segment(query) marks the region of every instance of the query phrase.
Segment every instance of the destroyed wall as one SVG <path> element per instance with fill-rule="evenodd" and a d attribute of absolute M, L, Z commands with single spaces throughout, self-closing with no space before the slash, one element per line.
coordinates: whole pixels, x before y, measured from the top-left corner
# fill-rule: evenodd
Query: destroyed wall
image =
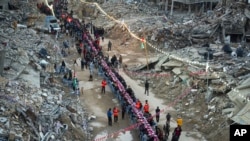
<path fill-rule="evenodd" d="M 178 2 L 186 4 L 193 4 L 198 3 L 211 2 L 218 2 L 221 0 L 173 0 L 174 2 Z"/>
<path fill-rule="evenodd" d="M 7 10 L 8 8 L 8 4 L 9 0 L 1 0 L 0 3 L 0 11 L 3 10 Z"/>
<path fill-rule="evenodd" d="M 7 10 L 0 13 L 0 49 L 6 51 L 5 55 L 0 54 L 0 68 L 3 73 L 0 77 L 0 141 L 17 140 L 23 141 L 36 140 L 58 140 L 62 141 L 75 140 L 90 140 L 92 128 L 88 126 L 87 121 L 90 115 L 87 112 L 83 105 L 75 99 L 67 98 L 65 94 L 68 94 L 63 85 L 59 76 L 55 76 L 51 64 L 57 63 L 61 58 L 54 45 L 62 46 L 62 43 L 57 41 L 52 36 L 39 31 L 37 27 L 42 27 L 44 23 L 42 17 L 45 15 L 41 15 L 36 8 L 36 3 L 31 2 L 24 6 L 18 7 L 22 10 Z M 27 24 L 28 17 L 34 17 L 36 27 L 28 27 Z M 49 55 L 49 57 L 41 57 L 40 49 L 45 49 Z M 42 62 L 48 63 L 47 70 L 42 69 Z M 17 20 L 19 22 L 14 24 Z"/>
<path fill-rule="evenodd" d="M 232 101 L 233 101 L 234 105 L 231 107 L 229 107 L 223 111 L 232 119 L 232 120 L 238 124 L 243 124 L 241 125 L 249 124 L 250 122 L 249 120 L 250 116 L 249 112 L 246 112 L 249 110 L 250 98 L 249 90 L 250 86 L 250 79 L 248 78 L 246 80 L 244 79 L 243 78 L 242 83 L 238 84 L 240 85 L 236 87 L 237 88 L 231 91 L 227 94 Z M 244 77 L 250 77 L 249 76 L 249 72 L 248 74 Z"/>

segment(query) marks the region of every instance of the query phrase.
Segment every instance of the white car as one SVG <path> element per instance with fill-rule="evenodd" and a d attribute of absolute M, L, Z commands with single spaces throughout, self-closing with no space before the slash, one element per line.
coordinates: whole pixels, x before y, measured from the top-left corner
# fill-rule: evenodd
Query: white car
<path fill-rule="evenodd" d="M 46 16 L 45 19 L 45 28 L 46 28 L 50 31 L 51 31 L 51 27 L 52 27 L 54 28 L 52 29 L 57 31 L 61 29 L 58 23 L 58 19 L 54 16 Z"/>

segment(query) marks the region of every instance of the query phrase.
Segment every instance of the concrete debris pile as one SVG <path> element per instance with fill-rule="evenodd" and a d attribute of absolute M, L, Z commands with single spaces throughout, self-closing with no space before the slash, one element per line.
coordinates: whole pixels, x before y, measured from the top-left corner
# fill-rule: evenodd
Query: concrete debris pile
<path fill-rule="evenodd" d="M 63 43 L 59 43 L 50 36 L 43 33 L 40 33 L 23 23 L 28 22 L 27 18 L 20 17 L 17 15 L 22 15 L 22 11 L 7 11 L 0 12 L 0 19 L 4 22 L 0 22 L 1 29 L 0 30 L 0 51 L 1 55 L 0 62 L 1 75 L 0 80 L 0 141 L 17 140 L 23 141 L 36 140 L 42 141 L 55 140 L 59 140 L 63 141 L 72 140 L 90 140 L 92 128 L 88 126 L 89 116 L 84 107 L 79 101 L 77 97 L 67 97 L 66 91 L 63 91 L 63 85 L 54 73 L 53 68 L 51 64 L 58 63 L 62 56 L 59 55 L 60 50 L 56 47 L 59 46 Z"/>
<path fill-rule="evenodd" d="M 206 138 L 213 140 L 215 136 L 223 132 L 223 130 L 228 129 L 230 122 L 235 122 L 241 124 L 249 124 L 249 114 L 246 112 L 249 108 L 249 98 L 248 89 L 250 66 L 249 61 L 249 50 L 247 42 L 240 42 L 239 38 L 247 39 L 247 32 L 245 30 L 248 25 L 247 20 L 248 9 L 245 6 L 245 10 L 239 9 L 242 4 L 223 9 L 219 4 L 217 8 L 212 14 L 201 17 L 196 17 L 185 23 L 178 25 L 174 21 L 172 28 L 159 29 L 151 39 L 158 41 L 166 41 L 165 47 L 169 47 L 169 45 L 174 44 L 176 50 L 169 52 L 170 54 L 182 59 L 182 62 L 165 55 L 158 57 L 157 61 L 149 61 L 150 71 L 146 71 L 147 67 L 146 63 L 135 66 L 129 66 L 127 71 L 129 75 L 143 83 L 146 77 L 150 79 L 154 93 L 156 93 L 158 97 L 166 99 L 168 101 L 172 101 L 183 91 L 183 87 L 190 86 L 194 88 L 191 94 L 183 101 L 176 105 L 177 110 L 189 118 L 191 123 L 196 123 L 192 126 L 197 130 L 207 134 Z M 183 49 L 178 45 L 173 42 L 183 40 L 183 38 L 187 39 Z M 203 65 L 189 63 L 186 61 L 203 63 Z M 209 132 L 215 128 L 219 128 L 218 132 Z M 170 73 L 164 77 L 160 77 L 165 73 Z M 206 69 L 207 61 L 210 69 Z M 200 102 L 200 99 L 205 99 L 205 102 Z M 204 120 L 209 121 L 204 124 Z M 142 76 L 137 74 L 146 74 Z M 156 76 L 152 74 L 157 73 Z"/>
<path fill-rule="evenodd" d="M 185 14 L 176 16 L 167 16 L 163 14 L 159 16 L 157 14 L 157 7 L 155 10 L 153 5 L 144 4 L 140 3 L 132 3 L 128 4 L 124 3 L 114 3 L 110 6 L 112 2 L 108 3 L 108 2 L 102 5 L 102 7 L 107 13 L 109 15 L 122 22 L 123 21 L 127 24 L 131 31 L 138 34 L 140 36 L 146 36 L 148 41 L 152 43 L 157 43 L 158 47 L 163 48 L 168 48 L 175 49 L 202 43 L 206 42 L 215 43 L 227 43 L 226 35 L 230 35 L 231 41 L 239 43 L 240 39 L 248 38 L 248 28 L 249 24 L 247 20 L 250 14 L 249 10 L 245 3 L 238 3 L 230 7 L 224 7 L 219 3 L 213 11 L 209 11 L 202 15 L 198 16 L 194 14 L 188 15 Z M 113 28 L 116 24 L 107 17 L 105 16 L 95 8 L 95 12 L 95 16 L 92 20 L 96 25 L 103 26 L 107 31 Z M 116 10 L 111 9 L 115 4 Z M 105 21 L 105 25 L 103 25 L 103 21 Z M 135 17 L 141 17 L 139 18 L 133 18 Z M 119 23 L 117 26 L 121 26 Z"/>
<path fill-rule="evenodd" d="M 70 99 L 62 100 L 62 98 L 65 94 L 61 87 L 56 87 L 47 89 L 45 88 L 38 88 L 32 85 L 25 81 L 19 80 L 21 81 L 8 81 L 4 89 L 1 86 L 0 98 L 1 96 L 0 102 L 1 110 L 0 115 L 1 123 L 1 134 L 0 138 L 5 141 L 10 140 L 18 140 L 22 141 L 31 140 L 37 140 L 46 141 L 51 139 L 70 140 L 67 136 L 69 130 L 81 130 L 85 129 L 86 133 L 88 131 L 87 126 L 84 119 L 88 118 L 87 112 L 83 110 L 79 102 Z M 76 138 L 80 139 L 84 138 L 87 139 L 86 137 L 82 136 Z M 84 121 L 81 124 L 80 121 Z"/>
<path fill-rule="evenodd" d="M 123 20 L 129 26 L 131 31 L 134 32 L 138 32 L 138 31 L 142 32 L 146 32 L 154 30 L 155 28 L 164 26 L 164 23 L 165 19 L 161 16 L 155 16 L 156 12 L 157 14 L 157 9 L 153 9 L 148 5 L 141 3 L 116 3 L 108 2 L 102 5 L 102 6 L 107 14 L 122 22 Z M 95 6 L 91 8 L 96 10 L 92 10 L 92 14 L 91 10 L 83 12 L 85 13 L 89 13 L 89 16 L 91 16 L 93 22 L 96 26 L 100 26 L 104 27 L 107 32 L 107 33 L 115 26 L 120 26 L 120 24 L 117 24 L 112 21 L 107 17 L 102 14 Z M 111 7 L 115 6 L 117 10 L 115 10 Z M 145 29 L 141 27 L 146 27 L 149 29 Z M 90 7 L 90 5 L 86 6 L 84 7 Z M 134 18 L 136 17 L 142 17 L 140 18 Z M 112 5 L 112 6 L 109 5 L 113 4 Z M 102 22 L 105 21 L 104 23 Z M 148 25 L 146 26 L 143 25 Z"/>

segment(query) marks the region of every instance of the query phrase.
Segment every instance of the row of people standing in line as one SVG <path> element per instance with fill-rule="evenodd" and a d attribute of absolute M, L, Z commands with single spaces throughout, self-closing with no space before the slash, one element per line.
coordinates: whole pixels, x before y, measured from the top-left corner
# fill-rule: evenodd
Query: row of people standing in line
<path fill-rule="evenodd" d="M 115 111 L 120 111 L 116 108 L 113 109 L 113 110 L 115 122 L 119 121 L 118 120 L 118 112 Z M 144 113 L 149 113 L 149 106 L 146 100 L 145 102 L 144 109 Z M 113 56 L 111 59 L 111 63 L 114 67 L 115 65 L 116 60 L 117 62 L 116 56 Z M 127 109 L 125 105 L 126 104 L 123 104 L 122 109 L 123 109 L 122 111 L 122 117 L 124 120 L 125 111 L 124 109 Z M 145 95 L 147 91 L 148 93 L 148 86 L 149 88 L 148 84 L 145 84 Z M 107 113 L 108 117 L 110 117 L 110 115 L 113 115 L 109 113 L 111 113 L 111 109 L 109 109 Z M 158 114 L 156 118 L 157 122 L 159 122 L 159 116 Z M 157 131 L 159 132 L 158 130 L 160 129 L 156 128 Z M 104 86 L 104 90 L 105 92 L 105 88 Z M 110 119 L 109 122 L 110 124 Z M 151 123 L 153 122 L 148 122 Z"/>
<path fill-rule="evenodd" d="M 144 112 L 145 113 L 149 113 L 149 106 L 147 101 L 145 101 L 145 104 L 143 108 Z M 114 122 L 117 122 L 118 120 L 118 113 L 114 111 L 117 111 L 117 108 L 115 108 L 113 109 L 114 117 Z M 156 126 L 155 125 L 155 130 L 160 140 L 162 135 L 161 133 L 162 133 L 160 129 Z M 124 119 L 125 111 L 124 109 L 126 109 L 124 105 L 123 104 L 122 110 L 123 108 L 122 112 L 123 110 L 122 114 L 122 118 Z M 159 122 L 159 114 L 157 114 L 156 117 L 156 121 Z M 172 135 L 174 135 L 177 136 L 181 134 L 178 133 L 178 129 L 180 128 L 178 128 L 176 133 Z M 65 69 L 66 66 L 64 61 L 62 61 L 62 65 Z M 156 112 L 157 113 L 159 113 L 160 109 L 159 111 L 159 107 L 157 107 Z M 72 72 L 68 73 L 71 74 L 71 78 L 72 76 Z M 73 85 L 73 87 L 74 91 L 75 89 L 74 87 L 76 86 Z M 152 123 L 152 121 L 149 121 L 149 123 Z M 74 82 L 77 82 L 75 81 L 73 81 L 73 83 L 74 85 Z M 110 119 L 109 122 L 110 124 Z M 74 63 L 76 63 L 75 61 Z M 69 76 L 70 78 L 70 75 Z M 105 93 L 105 90 L 104 91 Z M 111 123 L 112 125 L 112 122 Z M 154 126 L 154 123 L 153 124 Z M 145 138 L 145 135 L 144 136 Z"/>
<path fill-rule="evenodd" d="M 123 120 L 126 112 L 129 116 L 129 120 L 130 119 L 132 123 L 136 123 L 136 116 L 134 112 L 133 114 L 132 106 L 128 102 L 123 99 L 123 94 L 120 92 L 119 91 L 116 83 L 107 82 L 111 84 L 112 85 L 110 85 L 113 92 L 117 97 L 121 104 L 122 108 L 122 118 Z M 122 84 L 123 84 L 123 86 L 127 87 L 126 82 L 124 80 L 117 72 L 113 71 L 114 73 Z M 112 112 L 111 107 L 107 112 L 108 121 L 109 125 L 112 125 L 111 120 L 112 122 Z M 129 93 L 130 96 L 134 95 L 133 96 L 132 98 L 135 103 L 136 98 L 135 98 L 133 90 L 128 86 L 129 87 L 125 90 Z M 102 70 L 105 78 L 106 80 L 110 81 L 113 79 L 109 78 L 109 75 L 104 71 L 106 70 Z M 153 139 L 154 138 L 149 136 L 149 138 Z M 153 126 L 153 122 L 151 122 L 152 127 Z M 144 106 L 146 107 L 148 106 Z M 148 108 L 144 108 L 146 109 Z"/>

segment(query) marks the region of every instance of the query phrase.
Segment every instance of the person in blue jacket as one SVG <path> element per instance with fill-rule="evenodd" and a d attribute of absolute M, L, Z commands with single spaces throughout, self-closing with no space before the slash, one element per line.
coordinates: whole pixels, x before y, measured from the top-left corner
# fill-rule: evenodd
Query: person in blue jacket
<path fill-rule="evenodd" d="M 113 114 L 111 108 L 109 108 L 108 112 L 107 110 L 108 123 L 111 127 L 112 125 L 112 116 Z"/>

